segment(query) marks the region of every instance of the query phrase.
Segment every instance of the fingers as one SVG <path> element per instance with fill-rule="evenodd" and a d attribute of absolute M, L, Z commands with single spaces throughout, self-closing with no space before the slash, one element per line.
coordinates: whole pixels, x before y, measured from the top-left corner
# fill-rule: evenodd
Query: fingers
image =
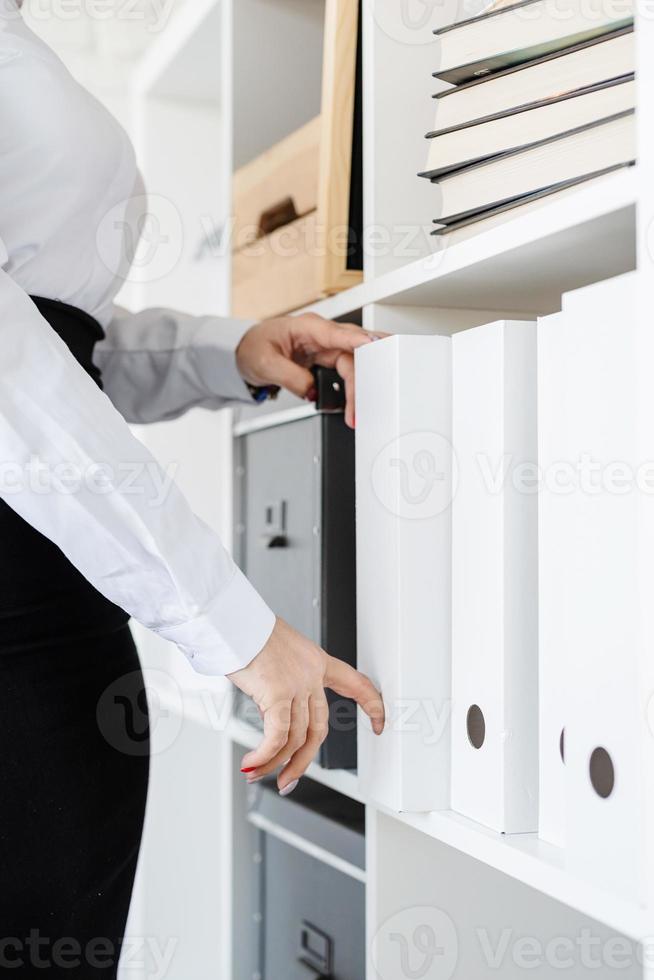
<path fill-rule="evenodd" d="M 270 359 L 266 369 L 266 374 L 268 381 L 288 390 L 299 397 L 305 398 L 315 384 L 313 376 L 307 368 L 301 366 L 281 353 L 274 352 L 270 354 Z"/>
<path fill-rule="evenodd" d="M 350 428 L 354 428 L 355 420 L 355 373 L 354 354 L 347 352 L 332 350 L 320 352 L 315 358 L 315 363 L 324 367 L 335 368 L 344 382 L 346 407 L 345 412 L 345 421 Z"/>
<path fill-rule="evenodd" d="M 268 765 L 274 759 L 278 759 L 288 743 L 291 724 L 292 703 L 288 702 L 278 701 L 265 711 L 263 715 L 264 729 L 264 737 L 259 747 L 245 756 L 242 762 L 242 771 L 248 773 Z M 284 758 L 288 758 L 287 754 Z"/>
<path fill-rule="evenodd" d="M 325 678 L 325 685 L 337 694 L 354 699 L 371 720 L 373 731 L 379 735 L 383 731 L 385 720 L 385 712 L 381 693 L 377 690 L 368 677 L 336 658 L 328 657 Z"/>
<path fill-rule="evenodd" d="M 292 791 L 313 761 L 329 730 L 329 707 L 324 691 L 321 687 L 313 693 L 307 701 L 294 700 L 285 713 L 279 705 L 264 712 L 264 739 L 260 747 L 243 758 L 242 769 L 249 782 L 255 782 L 283 766 L 277 781 L 280 793 L 286 795 Z M 328 656 L 324 684 L 338 694 L 355 700 L 371 720 L 373 731 L 378 735 L 382 733 L 385 721 L 385 712 L 381 694 L 367 677 L 343 662 Z"/>
<path fill-rule="evenodd" d="M 283 770 L 279 775 L 277 781 L 280 792 L 286 790 L 302 777 L 315 758 L 321 745 L 326 738 L 329 730 L 329 707 L 323 690 L 318 690 L 309 700 L 309 723 L 304 744 L 294 753 Z"/>
<path fill-rule="evenodd" d="M 263 744 L 256 751 L 245 756 L 242 763 L 242 771 L 247 771 L 248 781 L 253 781 L 273 772 L 286 762 L 306 743 L 309 726 L 309 708 L 308 701 L 299 701 L 295 699 L 291 705 L 289 723 L 283 744 L 271 742 L 275 749 L 273 753 L 266 752 L 264 757 L 259 757 Z M 270 710 L 264 714 L 264 732 L 267 717 L 271 714 Z"/>
<path fill-rule="evenodd" d="M 355 428 L 355 375 L 354 358 L 352 354 L 344 353 L 338 356 L 336 363 L 336 369 L 344 382 L 346 406 L 345 411 L 345 422 L 351 428 Z"/>
<path fill-rule="evenodd" d="M 256 358 L 250 357 L 244 374 L 252 382 L 279 385 L 301 398 L 308 398 L 316 383 L 309 369 L 314 363 L 333 368 L 344 354 L 352 355 L 354 350 L 385 335 L 369 332 L 354 324 L 329 321 L 316 314 L 301 314 L 263 323 L 273 332 L 265 343 L 259 342 Z M 351 396 L 346 420 L 352 428 L 354 422 L 354 402 Z M 354 369 L 345 362 L 345 368 L 352 377 Z M 353 385 L 348 378 L 349 391 L 353 393 Z M 280 333 L 280 323 L 284 327 Z"/>
<path fill-rule="evenodd" d="M 354 324 L 348 323 L 339 323 L 325 319 L 315 314 L 307 314 L 297 318 L 298 325 L 306 332 L 308 339 L 322 348 L 328 350 L 332 349 L 351 352 L 377 338 L 378 334 L 373 334 Z"/>

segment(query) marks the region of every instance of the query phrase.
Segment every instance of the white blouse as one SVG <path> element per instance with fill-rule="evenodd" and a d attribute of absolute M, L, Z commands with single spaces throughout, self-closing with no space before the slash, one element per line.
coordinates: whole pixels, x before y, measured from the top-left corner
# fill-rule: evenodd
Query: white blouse
<path fill-rule="evenodd" d="M 218 538 L 192 511 L 176 486 L 160 500 L 162 472 L 142 444 L 132 435 L 125 421 L 145 422 L 171 418 L 196 404 L 216 409 L 230 400 L 249 400 L 249 393 L 237 370 L 234 350 L 249 324 L 155 309 L 132 315 L 112 305 L 125 274 L 125 244 L 115 227 L 131 230 L 130 200 L 141 193 L 132 147 L 124 131 L 94 98 L 77 84 L 54 53 L 24 25 L 14 0 L 0 0 L 0 429 L 0 497 L 33 526 L 54 542 L 99 591 L 150 629 L 177 643 L 200 673 L 225 674 L 247 665 L 266 643 L 275 622 L 273 614 L 231 560 Z M 103 373 L 105 393 L 101 392 L 39 313 L 28 296 L 36 295 L 69 303 L 98 318 L 107 335 L 96 349 L 96 361 Z"/>

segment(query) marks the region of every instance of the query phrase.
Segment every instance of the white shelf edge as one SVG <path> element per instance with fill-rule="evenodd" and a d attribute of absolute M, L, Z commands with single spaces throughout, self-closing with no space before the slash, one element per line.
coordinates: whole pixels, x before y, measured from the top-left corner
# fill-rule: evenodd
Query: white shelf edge
<path fill-rule="evenodd" d="M 539 840 L 537 834 L 503 835 L 490 830 L 450 810 L 423 814 L 399 814 L 377 807 L 381 812 L 422 833 L 467 855 L 508 876 L 634 940 L 651 939 L 654 935 L 654 913 L 637 903 L 601 890 L 593 883 L 585 881 L 565 868 L 565 851 Z"/>
<path fill-rule="evenodd" d="M 601 891 L 593 884 L 585 882 L 566 869 L 564 852 L 540 840 L 536 834 L 512 835 L 498 834 L 450 810 L 421 814 L 395 813 L 365 798 L 360 792 L 356 775 L 350 772 L 324 769 L 313 763 L 307 772 L 308 777 L 378 811 L 423 834 L 444 844 L 601 923 L 634 940 L 651 939 L 654 935 L 654 914 L 633 902 Z M 260 742 L 260 732 L 235 718 L 229 721 L 227 732 L 233 742 L 252 749 Z"/>
<path fill-rule="evenodd" d="M 293 408 L 286 409 L 238 422 L 233 426 L 233 436 L 238 437 L 279 425 L 315 416 L 317 414 L 315 405 L 311 403 Z"/>
<path fill-rule="evenodd" d="M 307 777 L 340 793 L 358 802 L 365 803 L 359 791 L 357 775 L 351 771 L 343 770 L 327 770 L 313 762 L 306 773 Z M 253 749 L 260 743 L 262 736 L 260 732 L 250 725 L 235 718 L 231 718 L 227 727 L 227 734 L 233 742 L 249 749 Z"/>
<path fill-rule="evenodd" d="M 254 812 L 248 815 L 248 821 L 254 826 L 297 850 L 351 878 L 365 884 L 366 880 L 366 873 L 363 869 L 304 838 L 262 815 Z"/>
<path fill-rule="evenodd" d="M 373 284 L 373 303 L 389 300 L 426 282 L 444 279 L 455 273 L 468 269 L 501 255 L 518 250 L 563 231 L 577 227 L 597 218 L 633 205 L 636 197 L 636 167 L 631 167 L 579 187 L 575 192 L 558 199 L 545 200 L 541 207 L 510 219 L 503 223 L 455 245 L 386 275 Z"/>
<path fill-rule="evenodd" d="M 409 299 L 412 291 L 429 283 L 446 282 L 452 277 L 467 270 L 472 272 L 478 266 L 543 241 L 558 234 L 577 228 L 602 217 L 634 206 L 636 200 L 637 168 L 632 166 L 581 187 L 559 199 L 553 198 L 534 210 L 514 217 L 499 225 L 459 243 L 344 291 L 313 303 L 297 312 L 313 312 L 332 319 L 356 312 L 368 305 Z"/>
<path fill-rule="evenodd" d="M 298 314 L 314 312 L 328 319 L 334 319 L 358 312 L 372 301 L 369 297 L 372 284 L 365 282 L 320 300 L 294 312 Z"/>
<path fill-rule="evenodd" d="M 221 4 L 223 0 L 189 0 L 177 14 L 173 15 L 160 37 L 149 48 L 135 69 L 132 81 L 133 93 L 135 97 L 143 97 L 154 86 L 156 82 L 165 72 L 212 11 Z"/>
<path fill-rule="evenodd" d="M 583 880 L 565 867 L 565 852 L 540 840 L 536 834 L 510 835 L 498 834 L 451 810 L 426 813 L 397 813 L 375 803 L 361 792 L 356 773 L 342 770 L 326 770 L 314 762 L 305 773 L 310 778 L 478 861 L 605 925 L 634 940 L 651 940 L 654 936 L 654 912 L 620 896 L 601 891 L 596 885 Z M 196 697 L 184 698 L 184 718 L 225 735 L 234 743 L 246 749 L 254 749 L 261 741 L 261 734 L 256 728 L 231 716 L 225 725 L 216 727 Z M 178 706 L 162 702 L 161 706 L 176 710 Z"/>

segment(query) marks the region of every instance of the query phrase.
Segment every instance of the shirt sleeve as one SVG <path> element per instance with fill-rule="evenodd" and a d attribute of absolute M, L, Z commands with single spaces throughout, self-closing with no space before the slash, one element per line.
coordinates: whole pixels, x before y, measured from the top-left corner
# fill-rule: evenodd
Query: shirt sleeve
<path fill-rule="evenodd" d="M 154 308 L 133 314 L 117 307 L 114 316 L 106 329 L 106 338 L 95 347 L 94 360 L 102 372 L 104 389 L 113 403 L 127 421 L 133 423 L 146 423 L 174 419 L 195 405 L 216 410 L 231 402 L 252 402 L 252 395 L 237 370 L 235 352 L 241 338 L 253 322 L 207 316 L 197 317 L 171 310 Z"/>
<path fill-rule="evenodd" d="M 77 362 L 22 289 L 0 267 L 0 454 L 0 497 L 26 521 L 59 546 L 72 563 L 104 595 L 149 628 L 178 645 L 199 673 L 226 674 L 246 666 L 267 643 L 276 617 L 242 575 L 212 530 L 193 513 L 183 496 L 132 432 L 120 414 Z M 39 478 L 36 486 L 33 477 L 37 467 Z"/>

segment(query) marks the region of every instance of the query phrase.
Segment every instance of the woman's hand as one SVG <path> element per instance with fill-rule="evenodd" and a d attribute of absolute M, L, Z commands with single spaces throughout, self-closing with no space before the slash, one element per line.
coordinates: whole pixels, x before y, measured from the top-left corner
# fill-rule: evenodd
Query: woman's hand
<path fill-rule="evenodd" d="M 384 709 L 381 696 L 369 679 L 348 665 L 332 657 L 282 620 L 278 619 L 267 645 L 247 667 L 230 675 L 230 680 L 256 703 L 263 717 L 264 737 L 260 747 L 244 756 L 242 770 L 251 782 L 283 766 L 277 780 L 279 791 L 285 795 L 291 792 L 313 759 L 328 733 L 329 711 L 324 689 L 328 687 L 341 696 L 354 699 L 370 718 L 374 732 L 379 735 L 384 729 Z"/>
<path fill-rule="evenodd" d="M 236 352 L 238 370 L 246 382 L 259 386 L 273 384 L 287 389 L 299 397 L 315 400 L 314 379 L 309 369 L 315 364 L 336 369 L 345 382 L 346 406 L 345 420 L 350 427 L 354 427 L 354 350 L 378 337 L 353 324 L 334 323 L 314 313 L 291 316 L 284 316 L 263 321 L 251 328 L 243 337 Z"/>

